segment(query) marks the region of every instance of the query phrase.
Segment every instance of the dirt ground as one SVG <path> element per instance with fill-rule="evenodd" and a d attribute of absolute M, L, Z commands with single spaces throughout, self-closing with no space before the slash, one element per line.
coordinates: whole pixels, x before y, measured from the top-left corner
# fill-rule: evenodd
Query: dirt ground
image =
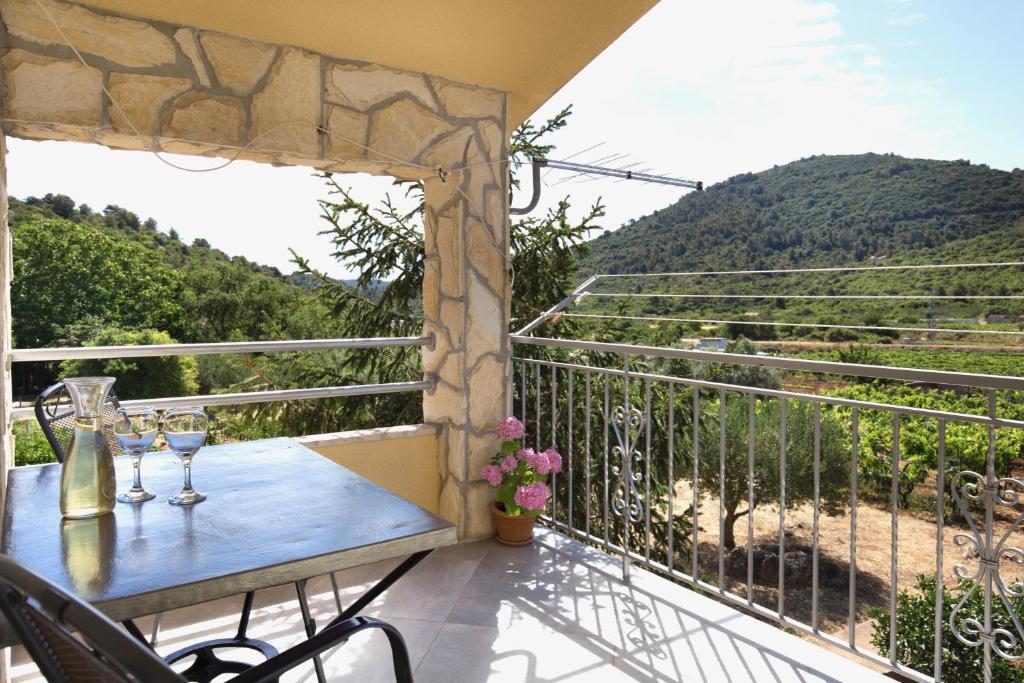
<path fill-rule="evenodd" d="M 892 520 L 891 510 L 860 501 L 857 510 L 855 637 L 859 647 L 870 649 L 870 637 L 873 623 L 868 614 L 869 607 L 888 609 L 890 596 Z M 848 637 L 851 532 L 849 510 L 838 516 L 819 516 L 819 589 L 818 604 L 820 629 L 845 641 Z M 897 590 L 912 587 L 917 575 L 936 573 L 936 522 L 933 514 L 901 509 L 897 521 Z M 710 583 L 718 585 L 718 538 L 719 522 L 717 497 L 704 495 L 698 516 L 700 576 Z M 947 585 L 955 584 L 954 565 L 964 564 L 968 572 L 973 573 L 978 563 L 965 552 L 971 545 L 956 546 L 954 538 L 958 532 L 971 533 L 967 525 L 947 521 L 943 535 L 943 576 Z M 813 505 L 786 508 L 786 550 L 813 551 Z M 779 506 L 765 505 L 754 509 L 754 545 L 778 547 Z M 812 590 L 809 578 L 805 583 L 785 586 L 785 611 L 787 616 L 808 624 L 812 621 Z M 778 584 L 754 580 L 754 602 L 775 611 L 778 606 Z M 674 494 L 675 515 L 681 518 L 690 508 L 692 494 L 687 482 L 678 482 Z M 747 518 L 742 516 L 736 525 L 736 547 L 746 548 L 747 543 Z M 1004 561 L 1002 576 L 1006 582 L 1024 578 L 1024 570 Z M 746 598 L 746 582 L 725 576 L 725 589 Z M 1011 527 L 1012 519 L 1006 514 L 995 521 L 997 538 Z M 692 560 L 684 551 L 673 558 L 677 565 L 688 569 Z M 1024 546 L 1024 532 L 1018 529 L 1014 534 L 1019 540 L 1008 545 Z"/>

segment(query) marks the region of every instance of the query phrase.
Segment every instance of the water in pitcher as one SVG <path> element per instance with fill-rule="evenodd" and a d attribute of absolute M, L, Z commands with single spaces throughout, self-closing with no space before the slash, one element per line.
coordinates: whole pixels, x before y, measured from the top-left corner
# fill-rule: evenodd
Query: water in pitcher
<path fill-rule="evenodd" d="M 113 382 L 113 378 L 96 377 L 92 378 L 70 378 L 65 380 L 75 408 L 75 429 L 62 466 L 60 489 L 60 509 L 63 517 L 69 519 L 96 517 L 113 511 L 116 500 L 116 480 L 112 455 L 102 429 L 102 408 Z"/>

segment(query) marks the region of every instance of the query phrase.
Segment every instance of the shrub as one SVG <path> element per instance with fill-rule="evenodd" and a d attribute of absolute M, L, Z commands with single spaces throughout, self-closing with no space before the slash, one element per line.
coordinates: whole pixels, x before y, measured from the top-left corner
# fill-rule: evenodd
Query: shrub
<path fill-rule="evenodd" d="M 55 462 L 56 458 L 39 425 L 34 421 L 30 422 L 26 421 L 15 425 L 13 429 L 15 441 L 15 466 L 41 464 Z"/>
<path fill-rule="evenodd" d="M 188 396 L 198 392 L 197 367 L 195 359 L 189 356 L 160 356 L 141 358 L 95 359 L 71 360 L 61 364 L 61 377 L 103 375 L 117 378 L 115 392 L 120 399 L 144 399 L 171 396 Z M 175 341 L 168 333 L 157 330 L 124 330 L 116 328 L 106 328 L 98 333 L 85 345 L 138 345 L 171 344 Z"/>
<path fill-rule="evenodd" d="M 934 661 L 936 577 L 921 575 L 912 590 L 900 591 L 897 601 L 897 661 L 923 673 L 932 673 Z M 983 668 L 983 648 L 970 646 L 958 641 L 949 624 L 952 611 L 970 588 L 966 582 L 952 589 L 943 587 L 942 650 L 943 680 L 956 681 L 981 681 Z M 890 621 L 888 611 L 872 608 L 868 614 L 878 622 L 870 640 L 883 657 L 889 658 Z M 1024 677 L 1024 672 L 993 652 L 992 663 L 992 683 L 1020 682 Z M 983 624 L 984 601 L 982 590 L 977 590 L 965 603 L 957 617 L 978 619 Z M 997 597 L 992 598 L 993 623 L 1016 631 L 1004 604 Z M 1011 602 L 1018 613 L 1024 612 L 1024 598 L 1014 598 Z"/>

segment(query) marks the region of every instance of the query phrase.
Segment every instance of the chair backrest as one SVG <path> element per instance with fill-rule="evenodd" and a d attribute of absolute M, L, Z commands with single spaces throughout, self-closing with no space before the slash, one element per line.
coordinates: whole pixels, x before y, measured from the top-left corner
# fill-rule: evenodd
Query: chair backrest
<path fill-rule="evenodd" d="M 58 382 L 44 390 L 36 399 L 34 403 L 35 415 L 50 446 L 59 462 L 63 462 L 75 427 L 75 416 L 69 391 L 63 382 Z M 103 408 L 103 433 L 114 456 L 125 455 L 113 433 L 112 426 L 120 406 L 117 396 L 111 390 Z"/>
<path fill-rule="evenodd" d="M 0 609 L 7 621 L 6 630 L 24 646 L 49 683 L 137 683 L 183 683 L 184 679 L 176 673 L 146 645 L 137 640 L 90 605 L 66 593 L 40 576 L 22 566 L 6 555 L 0 555 Z"/>

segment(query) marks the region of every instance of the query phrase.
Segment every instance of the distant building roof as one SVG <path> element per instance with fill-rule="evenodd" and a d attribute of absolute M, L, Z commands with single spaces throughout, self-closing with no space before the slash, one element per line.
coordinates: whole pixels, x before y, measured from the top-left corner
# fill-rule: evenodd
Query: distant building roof
<path fill-rule="evenodd" d="M 721 338 L 705 338 L 697 340 L 696 350 L 705 351 L 725 351 L 729 343 L 727 339 Z"/>

